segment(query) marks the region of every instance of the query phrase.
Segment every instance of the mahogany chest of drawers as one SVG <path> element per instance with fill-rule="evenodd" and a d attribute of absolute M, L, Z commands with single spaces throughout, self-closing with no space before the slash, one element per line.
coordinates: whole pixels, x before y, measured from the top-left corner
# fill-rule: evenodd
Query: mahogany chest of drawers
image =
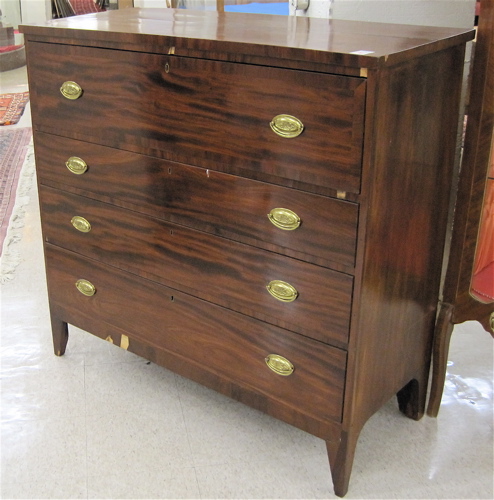
<path fill-rule="evenodd" d="M 326 440 L 336 495 L 346 494 L 358 434 L 367 419 L 396 393 L 400 409 L 411 418 L 420 419 L 424 409 L 453 169 L 465 43 L 473 37 L 471 31 L 228 13 L 130 9 L 22 27 L 26 40 L 39 190 L 55 354 L 64 354 L 70 323 Z"/>

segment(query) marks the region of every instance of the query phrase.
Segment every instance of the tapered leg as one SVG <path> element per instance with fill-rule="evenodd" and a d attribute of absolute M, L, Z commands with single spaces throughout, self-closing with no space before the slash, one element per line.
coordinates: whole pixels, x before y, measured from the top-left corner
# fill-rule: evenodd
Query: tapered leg
<path fill-rule="evenodd" d="M 431 386 L 427 412 L 430 417 L 437 417 L 440 406 L 446 377 L 447 361 L 451 337 L 454 325 L 452 319 L 453 305 L 441 303 L 434 333 L 433 354 L 433 366 Z"/>
<path fill-rule="evenodd" d="M 61 320 L 52 313 L 51 318 L 52 333 L 53 341 L 54 351 L 57 356 L 62 356 L 65 352 L 68 339 L 68 327 L 67 323 Z"/>
<path fill-rule="evenodd" d="M 342 497 L 347 493 L 358 437 L 360 433 L 360 428 L 358 431 L 348 432 L 342 432 L 339 440 L 333 441 L 326 441 L 335 495 Z"/>

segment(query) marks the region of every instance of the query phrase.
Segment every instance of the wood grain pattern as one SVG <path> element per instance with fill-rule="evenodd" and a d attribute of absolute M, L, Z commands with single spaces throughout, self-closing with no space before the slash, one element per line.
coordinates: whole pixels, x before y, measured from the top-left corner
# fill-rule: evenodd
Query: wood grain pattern
<path fill-rule="evenodd" d="M 341 420 L 342 400 L 346 359 L 345 352 L 208 303 L 122 271 L 118 272 L 96 261 L 87 260 L 78 255 L 46 245 L 47 274 L 53 313 L 63 321 L 84 328 L 93 317 L 131 334 L 131 338 L 139 339 L 156 349 L 168 351 L 238 384 L 255 390 L 266 398 L 270 398 L 319 420 Z M 273 352 L 289 359 L 296 366 L 293 374 L 287 377 L 277 375 L 266 366 L 265 357 Z M 96 285 L 96 295 L 86 298 L 73 285 L 81 276 Z"/>
<path fill-rule="evenodd" d="M 42 133 L 35 133 L 37 167 L 41 183 L 56 187 L 180 224 L 310 262 L 352 273 L 354 267 L 358 216 L 358 204 L 280 187 L 243 178 L 97 145 Z M 280 230 L 269 222 L 267 215 L 275 207 L 289 208 L 301 217 L 301 226 L 295 231 Z M 88 171 L 83 175 L 73 175 L 64 165 L 70 156 L 82 157 L 88 165 Z"/>
<path fill-rule="evenodd" d="M 364 79 L 192 59 L 121 51 L 117 60 L 110 50 L 35 43 L 30 47 L 33 69 L 37 76 L 31 85 L 32 92 L 43 97 L 32 108 L 34 120 L 39 130 L 69 137 L 227 172 L 234 167 L 266 174 L 278 178 L 319 185 L 345 191 L 359 192 L 363 131 Z M 288 139 L 277 136 L 269 126 L 271 119 L 280 114 L 294 115 L 304 123 L 305 129 L 299 137 Z M 83 96 L 74 101 L 65 99 L 58 90 L 64 81 L 76 81 L 84 90 Z M 72 123 L 77 126 L 66 128 L 65 123 Z"/>
<path fill-rule="evenodd" d="M 410 418 L 420 419 L 424 413 L 431 354 L 431 346 L 438 299 L 451 182 L 453 172 L 461 73 L 455 70 L 463 64 L 464 47 L 457 47 L 368 74 L 368 94 L 375 107 L 368 110 L 366 142 L 364 156 L 362 206 L 357 259 L 363 266 L 357 266 L 352 323 L 349 346 L 349 360 L 341 439 L 336 443 L 327 443 L 332 471 L 337 473 L 334 483 L 336 493 L 342 496 L 346 493 L 358 436 L 367 419 L 395 393 L 398 397 L 399 409 Z"/>
<path fill-rule="evenodd" d="M 419 419 L 424 410 L 432 337 L 438 299 L 448 210 L 450 187 L 452 181 L 458 110 L 461 85 L 461 73 L 454 70 L 462 64 L 465 49 L 459 47 L 428 56 L 382 71 L 379 81 L 379 97 L 382 113 L 373 115 L 375 135 L 368 151 L 375 151 L 371 177 L 367 178 L 368 211 L 365 215 L 365 260 L 359 296 L 358 322 L 352 323 L 357 329 L 353 337 L 357 349 L 356 382 L 360 390 L 353 393 L 357 419 L 368 417 L 394 393 L 415 379 L 419 382 L 420 404 L 414 413 Z M 365 327 L 366 335 L 358 335 Z M 381 309 L 385 303 L 386 314 Z"/>
<path fill-rule="evenodd" d="M 51 21 L 44 26 L 21 26 L 22 33 L 56 43 L 70 43 L 117 48 L 122 50 L 168 52 L 172 46 L 176 54 L 183 56 L 252 63 L 253 58 L 270 65 L 288 65 L 295 63 L 301 67 L 308 62 L 317 64 L 320 71 L 333 72 L 336 65 L 343 72 L 349 68 L 376 67 L 385 64 L 395 64 L 404 60 L 444 49 L 473 39 L 474 34 L 472 30 L 448 28 L 361 22 L 300 17 L 290 17 L 241 13 L 164 9 L 127 9 L 121 11 L 88 16 L 82 18 Z"/>
<path fill-rule="evenodd" d="M 347 344 L 353 279 L 347 275 L 220 238 L 85 198 L 41 186 L 40 195 L 44 238 L 46 242 L 81 253 L 121 269 L 146 276 L 172 287 L 319 340 L 343 346 Z M 271 280 L 281 280 L 289 283 L 297 289 L 299 296 L 294 302 L 284 303 L 272 297 L 265 288 Z M 92 224 L 90 233 L 78 232 L 70 222 L 73 216 L 83 216 Z"/>
<path fill-rule="evenodd" d="M 453 173 L 459 100 L 461 87 L 461 72 L 454 70 L 462 65 L 465 48 L 459 47 L 415 60 L 382 71 L 376 102 L 381 112 L 372 114 L 374 135 L 369 149 L 376 151 L 371 175 L 368 179 L 368 210 L 366 218 L 365 248 L 358 321 L 353 339 L 358 350 L 357 386 L 362 389 L 353 393 L 359 418 L 371 414 L 390 397 L 415 378 L 419 378 L 423 397 L 419 413 L 423 413 L 430 358 L 430 350 L 440 285 L 442 255 L 444 248 L 450 189 Z M 366 328 L 366 336 L 357 334 Z"/>

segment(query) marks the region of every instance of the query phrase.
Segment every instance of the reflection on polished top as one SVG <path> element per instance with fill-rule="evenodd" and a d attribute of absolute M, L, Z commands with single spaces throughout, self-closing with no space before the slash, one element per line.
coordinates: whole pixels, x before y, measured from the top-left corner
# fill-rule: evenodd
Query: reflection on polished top
<path fill-rule="evenodd" d="M 170 43 L 176 55 L 202 55 L 216 51 L 231 53 L 232 60 L 238 43 L 242 44 L 242 52 L 247 55 L 266 57 L 280 57 L 307 61 L 310 53 L 310 61 L 316 63 L 331 63 L 354 67 L 373 67 L 384 64 L 394 64 L 405 58 L 408 50 L 423 46 L 423 53 L 449 48 L 449 39 L 462 34 L 465 41 L 473 39 L 474 34 L 472 30 L 404 25 L 398 25 L 289 16 L 175 9 L 140 9 L 136 8 L 99 13 L 54 20 L 46 23 L 41 30 L 38 26 L 23 26 L 21 31 L 27 35 L 71 37 L 67 29 L 79 30 L 78 39 L 87 39 L 96 44 L 98 40 L 110 42 L 115 38 L 112 34 L 117 34 L 121 41 L 123 33 L 129 46 L 138 46 L 142 35 L 158 36 L 156 49 L 163 51 Z M 164 41 L 162 37 L 172 37 L 173 40 Z M 435 45 L 429 42 L 440 39 Z M 221 47 L 217 46 L 216 41 L 222 42 Z M 54 28 L 47 33 L 46 27 Z M 454 39 L 453 44 L 457 44 L 459 39 Z"/>

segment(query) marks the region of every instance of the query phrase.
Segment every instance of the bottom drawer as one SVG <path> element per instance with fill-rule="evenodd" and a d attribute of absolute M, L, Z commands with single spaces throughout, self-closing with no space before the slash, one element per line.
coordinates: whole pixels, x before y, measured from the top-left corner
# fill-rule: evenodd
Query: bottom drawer
<path fill-rule="evenodd" d="M 85 329 L 93 318 L 129 333 L 130 343 L 135 339 L 179 356 L 209 372 L 318 420 L 341 421 L 346 362 L 346 352 L 207 302 L 147 280 L 82 257 L 74 253 L 59 249 L 48 244 L 45 248 L 49 294 L 51 309 L 63 321 Z M 96 287 L 92 296 L 83 295 L 75 285 L 82 278 Z M 272 370 L 290 368 L 294 371 L 286 377 Z M 271 355 L 277 355 L 290 361 L 291 366 L 276 357 L 270 358 L 271 370 L 266 360 Z"/>

